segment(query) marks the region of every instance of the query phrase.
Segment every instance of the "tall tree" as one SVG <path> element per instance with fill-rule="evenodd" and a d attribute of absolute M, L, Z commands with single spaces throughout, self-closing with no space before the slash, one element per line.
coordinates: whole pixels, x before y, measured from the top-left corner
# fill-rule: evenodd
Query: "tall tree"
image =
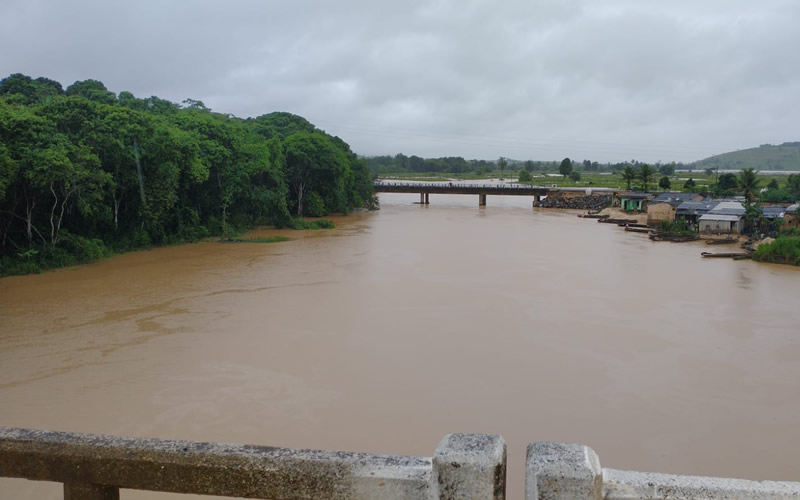
<path fill-rule="evenodd" d="M 571 160 L 567 157 L 562 160 L 559 166 L 559 173 L 566 179 L 567 176 L 569 176 L 573 169 Z"/>
<path fill-rule="evenodd" d="M 635 169 L 630 165 L 625 165 L 620 173 L 621 177 L 626 183 L 626 188 L 629 192 L 631 189 L 631 184 L 637 177 L 637 173 Z"/>
<path fill-rule="evenodd" d="M 647 192 L 649 182 L 657 172 L 657 170 L 651 166 L 647 164 L 642 164 L 638 169 L 638 177 L 642 180 L 644 191 Z"/>
<path fill-rule="evenodd" d="M 497 162 L 498 169 L 500 170 L 500 179 L 502 180 L 504 177 L 504 171 L 508 164 L 507 160 L 503 157 L 500 157 Z"/>
<path fill-rule="evenodd" d="M 758 172 L 751 168 L 746 168 L 741 171 L 737 177 L 737 184 L 745 197 L 749 202 L 753 202 L 757 198 L 757 194 L 760 182 L 757 176 Z"/>

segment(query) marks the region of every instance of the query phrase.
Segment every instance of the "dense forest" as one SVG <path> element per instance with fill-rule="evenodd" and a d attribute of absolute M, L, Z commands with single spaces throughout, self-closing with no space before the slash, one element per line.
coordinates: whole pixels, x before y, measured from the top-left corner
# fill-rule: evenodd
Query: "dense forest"
<path fill-rule="evenodd" d="M 25 272 L 94 260 L 110 253 L 159 244 L 193 241 L 211 235 L 223 235 L 256 224 L 303 226 L 302 217 L 346 212 L 359 207 L 374 207 L 376 203 L 370 171 L 343 140 L 324 133 L 302 118 L 285 112 L 244 119 L 210 111 L 201 101 L 187 100 L 180 105 L 155 97 L 137 98 L 127 91 L 116 95 L 96 80 L 78 81 L 65 89 L 55 80 L 15 74 L 0 81 L 0 275 Z"/>

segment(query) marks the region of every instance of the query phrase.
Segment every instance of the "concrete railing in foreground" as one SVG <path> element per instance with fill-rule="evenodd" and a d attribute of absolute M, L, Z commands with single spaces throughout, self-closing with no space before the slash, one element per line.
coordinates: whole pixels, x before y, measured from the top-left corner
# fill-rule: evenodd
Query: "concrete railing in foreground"
<path fill-rule="evenodd" d="M 460 499 L 501 500 L 505 498 L 506 446 L 503 437 L 477 434 L 449 434 L 440 442 L 432 458 L 395 456 L 330 451 L 300 450 L 260 446 L 149 439 L 30 430 L 0 427 L 0 477 L 21 478 L 64 483 L 65 500 L 115 500 L 119 498 L 119 489 L 130 489 L 280 500 L 365 500 L 369 499 L 406 500 L 451 500 Z"/>
<path fill-rule="evenodd" d="M 584 445 L 542 442 L 529 444 L 526 462 L 526 500 L 628 500 L 651 499 L 796 499 L 800 498 L 800 482 L 757 481 L 635 472 L 601 468 L 598 456 L 592 449 Z"/>

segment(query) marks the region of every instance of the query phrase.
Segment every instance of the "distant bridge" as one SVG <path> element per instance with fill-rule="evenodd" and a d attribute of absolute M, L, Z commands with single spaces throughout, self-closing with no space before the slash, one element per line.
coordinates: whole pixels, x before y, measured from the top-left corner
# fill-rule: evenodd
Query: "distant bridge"
<path fill-rule="evenodd" d="M 523 184 L 469 184 L 453 182 L 398 182 L 376 181 L 374 185 L 376 192 L 395 193 L 420 193 L 420 204 L 429 204 L 429 197 L 430 193 L 439 194 L 456 194 L 479 195 L 479 206 L 486 206 L 486 195 L 534 196 L 533 207 L 538 206 L 542 197 L 559 192 L 582 192 L 588 195 L 595 193 L 613 193 L 617 191 L 610 188 L 565 188 L 538 186 Z"/>

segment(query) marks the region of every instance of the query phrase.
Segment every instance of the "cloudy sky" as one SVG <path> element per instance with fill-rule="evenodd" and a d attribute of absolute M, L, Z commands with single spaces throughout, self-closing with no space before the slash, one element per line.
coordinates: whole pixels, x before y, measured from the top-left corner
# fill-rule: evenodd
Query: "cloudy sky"
<path fill-rule="evenodd" d="M 603 161 L 691 161 L 717 153 L 771 143 L 800 140 L 800 1 L 794 0 L 391 0 L 218 0 L 70 0 L 0 0 L 0 78 L 16 72 L 52 78 L 67 86 L 77 80 L 98 79 L 114 92 L 129 90 L 139 97 L 154 95 L 177 102 L 189 98 L 200 100 L 213 110 L 245 117 L 279 110 L 300 114 L 328 132 L 340 136 L 362 155 L 394 154 L 554 160 L 566 157 Z"/>

